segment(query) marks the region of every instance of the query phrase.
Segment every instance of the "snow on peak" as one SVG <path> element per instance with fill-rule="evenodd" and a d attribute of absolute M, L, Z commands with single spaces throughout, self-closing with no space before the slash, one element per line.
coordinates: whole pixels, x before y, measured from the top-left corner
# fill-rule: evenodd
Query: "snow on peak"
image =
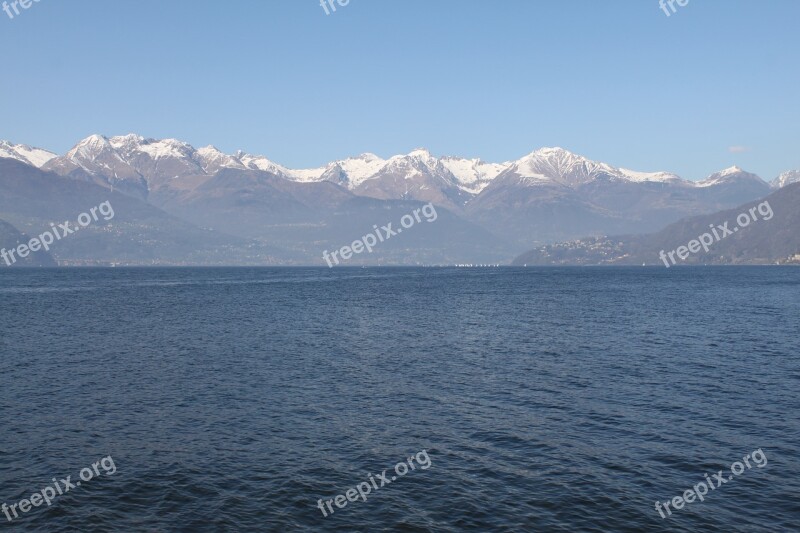
<path fill-rule="evenodd" d="M 246 167 L 253 170 L 258 170 L 286 177 L 291 175 L 291 171 L 285 167 L 276 163 L 261 155 L 252 155 L 243 153 L 238 159 Z"/>
<path fill-rule="evenodd" d="M 414 150 L 406 155 L 398 155 L 391 158 L 387 161 L 386 168 L 387 171 L 403 175 L 405 179 L 409 179 L 415 176 L 424 175 L 431 175 L 443 178 L 448 181 L 453 181 L 454 177 L 452 175 L 442 163 L 442 161 L 432 156 L 428 150 L 423 148 Z"/>
<path fill-rule="evenodd" d="M 450 156 L 446 156 L 441 159 L 442 164 L 453 174 L 464 190 L 473 194 L 477 194 L 483 190 L 494 178 L 510 166 L 512 163 L 487 163 L 478 158 L 470 159 Z"/>
<path fill-rule="evenodd" d="M 622 177 L 618 170 L 604 163 L 598 163 L 559 147 L 550 148 L 546 147 L 535 151 L 512 164 L 510 171 L 522 178 L 526 178 L 538 181 L 544 179 L 558 182 L 570 186 L 580 185 L 591 181 L 603 175 L 618 177 Z"/>
<path fill-rule="evenodd" d="M 114 153 L 119 160 L 127 161 L 136 154 L 145 154 L 155 160 L 170 157 L 181 159 L 187 158 L 191 159 L 195 152 L 192 146 L 176 139 L 148 139 L 136 134 L 130 134 L 108 138 L 102 135 L 94 134 L 81 141 L 71 150 L 67 154 L 67 158 L 74 160 L 79 159 L 93 161 L 101 154 L 107 152 Z"/>
<path fill-rule="evenodd" d="M 100 154 L 107 150 L 114 150 L 108 138 L 98 134 L 94 134 L 81 141 L 70 150 L 67 154 L 67 158 L 74 160 L 78 159 L 82 159 L 90 161 L 94 161 Z"/>
<path fill-rule="evenodd" d="M 145 138 L 136 134 L 127 134 L 129 135 L 111 137 L 109 141 L 112 146 L 117 149 L 130 147 L 137 146 L 145 142 Z"/>
<path fill-rule="evenodd" d="M 508 172 L 517 176 L 527 183 L 538 184 L 544 181 L 552 181 L 572 187 L 582 185 L 598 179 L 620 180 L 634 183 L 655 182 L 666 183 L 668 182 L 689 184 L 673 173 L 665 172 L 641 172 L 612 166 L 606 163 L 597 162 L 560 147 L 545 147 L 534 151 L 521 159 L 513 163 Z"/>
<path fill-rule="evenodd" d="M 9 157 L 39 167 L 78 166 L 90 173 L 124 172 L 149 177 L 172 171 L 173 176 L 188 172 L 212 174 L 224 168 L 257 170 L 271 173 L 286 179 L 303 182 L 330 180 L 354 190 L 365 181 L 388 173 L 408 180 L 421 176 L 442 180 L 471 194 L 478 194 L 498 176 L 511 175 L 528 184 L 556 183 L 571 187 L 578 186 L 600 179 L 622 180 L 634 183 L 652 182 L 704 187 L 735 181 L 753 180 L 763 182 L 760 178 L 735 166 L 720 171 L 699 182 L 689 182 L 670 172 L 639 172 L 594 161 L 560 147 L 542 147 L 515 161 L 500 163 L 489 163 L 477 158 L 435 157 L 427 148 L 417 148 L 406 154 L 384 159 L 370 152 L 331 162 L 321 167 L 306 169 L 290 169 L 265 157 L 238 151 L 234 154 L 228 154 L 211 145 L 198 149 L 178 139 L 151 139 L 133 133 L 109 138 L 95 133 L 79 142 L 62 159 L 46 150 L 0 141 L 0 157 Z M 782 174 L 772 182 L 772 187 L 781 187 L 789 183 L 800 182 L 800 169 Z"/>
<path fill-rule="evenodd" d="M 640 172 L 622 168 L 618 168 L 619 172 L 629 180 L 633 182 L 659 182 L 663 183 L 672 182 L 684 182 L 684 180 L 675 174 L 661 171 L 659 172 Z"/>
<path fill-rule="evenodd" d="M 78 144 L 83 145 L 89 145 L 96 144 L 105 145 L 109 143 L 109 139 L 103 135 L 97 134 L 93 134 L 83 140 Z"/>
<path fill-rule="evenodd" d="M 796 183 L 800 182 L 800 170 L 793 170 L 782 173 L 770 184 L 774 188 L 781 188 L 790 184 Z"/>
<path fill-rule="evenodd" d="M 38 148 L 22 144 L 14 144 L 7 141 L 0 141 L 0 158 L 7 158 L 14 159 L 19 161 L 39 168 L 52 159 L 58 156 L 54 153 Z"/>
<path fill-rule="evenodd" d="M 223 152 L 213 145 L 208 145 L 208 146 L 197 149 L 196 152 L 200 158 L 218 161 L 229 161 L 233 164 L 237 164 L 241 166 L 238 155 L 230 155 Z"/>
<path fill-rule="evenodd" d="M 724 176 L 744 172 L 743 169 L 735 165 L 725 169 L 718 173 L 720 176 Z"/>
<path fill-rule="evenodd" d="M 190 158 L 195 151 L 193 147 L 187 143 L 172 138 L 160 140 L 148 140 L 144 142 L 138 147 L 138 151 L 145 153 L 153 159 L 172 158 L 182 159 L 183 158 Z"/>
<path fill-rule="evenodd" d="M 422 148 L 418 148 L 405 155 L 398 155 L 391 157 L 386 164 L 396 168 L 414 169 L 418 172 L 423 173 L 436 167 L 440 162 L 437 158 L 433 157 L 427 149 Z"/>
<path fill-rule="evenodd" d="M 417 148 L 413 150 L 407 155 L 410 157 L 415 157 L 427 159 L 432 158 L 432 156 L 429 150 L 425 148 Z"/>
<path fill-rule="evenodd" d="M 755 181 L 765 183 L 760 177 L 744 170 L 737 166 L 732 166 L 709 176 L 705 179 L 696 183 L 696 186 L 701 187 L 708 187 L 728 183 L 746 181 Z"/>
<path fill-rule="evenodd" d="M 387 161 L 372 153 L 363 153 L 356 157 L 352 157 L 342 160 L 335 161 L 329 165 L 329 171 L 332 165 L 336 165 L 346 178 L 346 184 L 351 188 L 355 188 L 366 180 L 380 171 L 387 163 Z"/>
<path fill-rule="evenodd" d="M 537 155 L 544 157 L 560 156 L 571 156 L 575 157 L 575 154 L 567 150 L 560 147 L 542 147 L 531 153 Z"/>
<path fill-rule="evenodd" d="M 587 158 L 560 147 L 542 147 L 527 155 L 526 158 L 535 159 L 546 161 L 550 161 L 561 166 L 568 166 L 576 163 L 577 162 L 592 162 Z"/>
<path fill-rule="evenodd" d="M 225 155 L 224 153 L 219 150 L 219 149 L 212 145 L 208 145 L 208 146 L 197 149 L 197 152 L 200 153 L 212 155 Z"/>
<path fill-rule="evenodd" d="M 243 169 L 246 167 L 241 162 L 238 157 L 226 154 L 210 144 L 209 146 L 201 148 L 196 151 L 197 157 L 204 172 L 209 173 L 213 173 L 223 168 L 234 168 Z"/>

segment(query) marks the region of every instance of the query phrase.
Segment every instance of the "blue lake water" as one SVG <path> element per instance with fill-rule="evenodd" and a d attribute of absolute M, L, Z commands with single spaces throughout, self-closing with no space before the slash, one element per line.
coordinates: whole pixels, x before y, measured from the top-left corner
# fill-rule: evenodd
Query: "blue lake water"
<path fill-rule="evenodd" d="M 111 455 L 117 472 L 100 476 L 10 522 L 0 513 L 0 529 L 42 532 L 91 531 L 594 531 L 799 531 L 800 515 L 800 268 L 729 267 L 725 268 L 447 269 L 100 269 L 0 270 L 0 503 L 14 504 L 49 485 Z M 759 448 L 768 460 L 662 520 L 653 503 L 667 501 Z M 317 500 L 330 500 L 424 449 L 431 468 L 419 468 L 324 517 Z"/>

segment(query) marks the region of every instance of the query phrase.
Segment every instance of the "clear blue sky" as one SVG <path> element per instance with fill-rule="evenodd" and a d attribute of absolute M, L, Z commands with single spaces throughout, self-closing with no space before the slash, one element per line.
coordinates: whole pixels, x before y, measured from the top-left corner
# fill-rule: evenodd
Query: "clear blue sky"
<path fill-rule="evenodd" d="M 541 146 L 560 146 L 595 159 L 639 170 L 670 170 L 692 180 L 737 163 L 769 180 L 782 171 L 800 167 L 800 39 L 797 34 L 800 0 L 692 0 L 668 18 L 654 0 L 355 0 L 327 16 L 316 0 L 41 0 L 12 20 L 0 11 L 1 73 L 0 138 L 63 152 L 89 133 L 112 135 L 134 132 L 149 137 L 175 137 L 199 147 L 210 143 L 225 151 L 245 150 L 293 167 L 309 167 L 369 150 L 385 157 L 423 146 L 438 155 L 461 155 L 497 161 L 515 159 Z M 733 146 L 746 147 L 746 152 L 730 153 Z"/>

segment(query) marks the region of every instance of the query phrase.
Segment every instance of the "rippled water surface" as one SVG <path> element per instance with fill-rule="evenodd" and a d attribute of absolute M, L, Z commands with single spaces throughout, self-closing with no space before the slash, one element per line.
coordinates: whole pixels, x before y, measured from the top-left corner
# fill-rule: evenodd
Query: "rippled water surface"
<path fill-rule="evenodd" d="M 9 523 L 0 513 L 2 529 L 43 532 L 82 531 L 799 531 L 800 523 L 800 269 L 765 268 L 595 269 L 144 269 L 0 270 L 0 503 L 14 504 L 49 485 L 111 455 L 117 473 L 103 474 Z M 767 466 L 751 469 L 664 520 L 653 507 L 656 500 L 667 501 L 758 448 L 768 457 Z M 331 499 L 425 449 L 431 468 L 419 468 L 324 518 L 316 502 Z"/>

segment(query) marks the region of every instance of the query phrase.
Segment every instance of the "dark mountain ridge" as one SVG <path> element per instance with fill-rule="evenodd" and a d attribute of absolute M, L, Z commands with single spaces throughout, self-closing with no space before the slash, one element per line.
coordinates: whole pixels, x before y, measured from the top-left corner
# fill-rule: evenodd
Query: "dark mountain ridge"
<path fill-rule="evenodd" d="M 793 183 L 784 187 L 765 198 L 712 214 L 686 218 L 652 234 L 589 238 L 539 247 L 521 255 L 513 261 L 513 265 L 663 265 L 746 264 L 800 263 L 800 183 Z M 668 255 L 673 251 L 674 262 Z M 701 240 L 707 241 L 705 247 Z M 699 248 L 693 241 L 700 243 Z"/>

